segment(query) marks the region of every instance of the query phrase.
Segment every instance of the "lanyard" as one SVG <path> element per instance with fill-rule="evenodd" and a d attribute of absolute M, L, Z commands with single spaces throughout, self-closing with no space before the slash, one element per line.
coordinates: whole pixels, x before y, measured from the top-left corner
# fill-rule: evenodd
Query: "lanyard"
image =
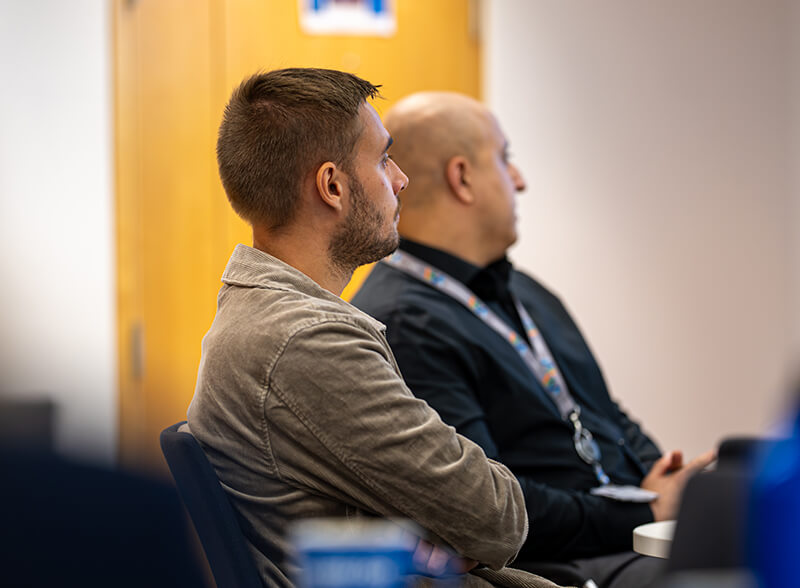
<path fill-rule="evenodd" d="M 511 328 L 479 298 L 462 283 L 404 251 L 398 250 L 381 261 L 441 291 L 466 307 L 510 344 L 544 388 L 557 407 L 562 419 L 570 423 L 573 428 L 573 443 L 580 458 L 592 467 L 599 482 L 606 486 L 610 481 L 600 464 L 601 452 L 590 431 L 582 426 L 580 419 L 580 407 L 575 403 L 544 339 L 530 316 L 516 296 L 512 295 L 512 299 L 530 341 L 531 346 Z"/>

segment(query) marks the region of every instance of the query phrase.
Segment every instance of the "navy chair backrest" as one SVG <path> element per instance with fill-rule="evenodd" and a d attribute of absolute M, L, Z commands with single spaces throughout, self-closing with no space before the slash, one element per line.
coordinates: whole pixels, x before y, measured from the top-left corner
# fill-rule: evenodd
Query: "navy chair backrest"
<path fill-rule="evenodd" d="M 719 469 L 735 468 L 746 471 L 752 471 L 755 463 L 758 458 L 770 445 L 775 440 L 770 438 L 738 436 L 740 437 L 729 437 L 723 440 L 720 444 L 717 451 Z"/>
<path fill-rule="evenodd" d="M 165 429 L 160 436 L 161 447 L 181 498 L 189 514 L 199 537 L 218 588 L 263 588 L 258 572 L 247 546 L 236 514 L 213 468 L 198 442 L 190 433 L 177 431 L 182 422 Z"/>
<path fill-rule="evenodd" d="M 26 446 L 21 448 L 0 447 L 0 522 L 0 586 L 34 588 L 74 587 L 87 588 L 201 588 L 210 586 L 198 560 L 178 495 L 172 485 L 139 474 L 73 459 Z"/>
<path fill-rule="evenodd" d="M 732 468 L 696 473 L 688 482 L 684 490 L 667 568 L 669 572 L 710 569 L 722 570 L 746 567 L 745 550 L 745 530 L 749 489 L 752 482 L 752 476 L 747 470 Z"/>

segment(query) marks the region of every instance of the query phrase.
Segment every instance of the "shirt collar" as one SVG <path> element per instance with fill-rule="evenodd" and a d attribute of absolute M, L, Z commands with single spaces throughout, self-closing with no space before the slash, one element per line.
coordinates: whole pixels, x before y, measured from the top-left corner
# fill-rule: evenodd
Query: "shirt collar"
<path fill-rule="evenodd" d="M 444 272 L 453 278 L 466 285 L 479 273 L 481 272 L 481 268 L 442 250 L 427 246 L 402 237 L 400 244 L 400 248 L 435 268 Z"/>
<path fill-rule="evenodd" d="M 418 258 L 424 262 L 444 272 L 453 278 L 459 281 L 472 290 L 477 296 L 486 301 L 501 298 L 508 295 L 509 289 L 509 282 L 512 266 L 505 256 L 483 268 L 476 266 L 458 257 L 444 251 L 424 245 L 405 238 L 401 238 L 400 248 Z"/>

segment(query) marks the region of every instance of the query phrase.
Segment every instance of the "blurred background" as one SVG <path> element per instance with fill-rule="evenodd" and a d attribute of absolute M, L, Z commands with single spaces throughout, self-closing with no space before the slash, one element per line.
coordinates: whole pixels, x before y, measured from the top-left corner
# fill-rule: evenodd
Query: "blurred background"
<path fill-rule="evenodd" d="M 150 470 L 163 470 L 157 433 L 183 418 L 193 393 L 201 340 L 213 318 L 220 275 L 236 242 L 250 243 L 248 228 L 230 211 L 217 176 L 214 154 L 216 129 L 230 91 L 245 75 L 278 67 L 315 66 L 347 70 L 383 86 L 379 113 L 411 91 L 451 89 L 484 99 L 500 119 L 529 188 L 520 198 L 520 241 L 511 251 L 512 261 L 557 291 L 578 320 L 603 367 L 613 395 L 666 448 L 681 448 L 693 455 L 713 446 L 722 436 L 771 432 L 791 404 L 787 393 L 800 352 L 800 0 L 604 0 L 383 0 L 394 26 L 379 33 L 310 33 L 301 23 L 301 11 L 316 2 L 289 0 L 0 0 L 0 273 L 0 394 L 8 401 L 40 402 L 53 419 L 52 444 L 63 454 Z M 361 270 L 343 296 L 350 296 L 365 273 Z M 0 426 L 13 427 L 21 421 L 7 417 Z"/>

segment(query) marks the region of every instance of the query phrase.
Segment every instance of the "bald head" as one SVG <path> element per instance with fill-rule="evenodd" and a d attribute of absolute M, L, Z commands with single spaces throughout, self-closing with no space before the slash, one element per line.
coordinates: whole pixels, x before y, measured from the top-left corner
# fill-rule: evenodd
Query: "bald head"
<path fill-rule="evenodd" d="M 494 116 L 478 101 L 468 96 L 446 92 L 425 92 L 409 96 L 393 107 L 384 118 L 384 125 L 394 138 L 390 155 L 411 180 L 400 198 L 402 205 L 398 227 L 399 233 L 405 238 L 449 252 L 479 266 L 500 258 L 516 239 L 516 193 L 526 188 L 521 173 L 508 159 L 508 141 Z"/>
<path fill-rule="evenodd" d="M 395 140 L 391 152 L 392 157 L 411 180 L 402 198 L 404 208 L 414 208 L 428 203 L 438 192 L 447 188 L 445 172 L 448 161 L 459 155 L 473 160 L 476 152 L 486 141 L 491 131 L 493 118 L 490 112 L 478 101 L 465 95 L 449 92 L 422 92 L 411 95 L 397 103 L 384 117 L 384 125 Z"/>

